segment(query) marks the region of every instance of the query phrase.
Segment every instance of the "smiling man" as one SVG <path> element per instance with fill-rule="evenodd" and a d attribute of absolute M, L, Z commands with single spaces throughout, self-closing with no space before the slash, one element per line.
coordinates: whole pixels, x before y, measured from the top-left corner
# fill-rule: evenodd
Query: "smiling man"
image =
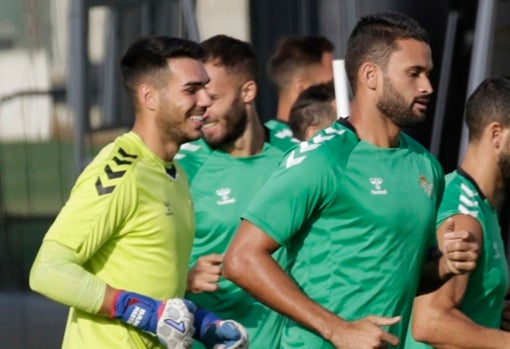
<path fill-rule="evenodd" d="M 199 310 L 190 302 L 183 299 L 186 288 L 188 264 L 194 233 L 194 220 L 192 203 L 187 179 L 182 169 L 172 161 L 181 144 L 199 138 L 207 107 L 211 105 L 211 99 L 204 86 L 210 81 L 201 61 L 205 53 L 198 44 L 187 40 L 162 36 L 154 37 L 140 37 L 130 45 L 121 60 L 120 65 L 124 84 L 135 110 L 135 120 L 131 131 L 119 137 L 101 150 L 78 178 L 67 202 L 45 236 L 30 273 L 30 285 L 33 290 L 70 307 L 69 315 L 62 347 L 76 349 L 105 348 L 167 348 L 182 349 L 191 347 L 193 331 L 195 337 L 215 344 L 236 342 L 219 338 L 204 330 L 204 326 L 213 330 L 226 327 L 242 342 L 242 328 L 233 322 L 202 323 L 204 313 L 211 318 L 213 314 Z"/>
<path fill-rule="evenodd" d="M 248 43 L 223 35 L 209 38 L 200 44 L 206 51 L 204 66 L 211 80 L 206 87 L 212 98 L 212 104 L 207 109 L 205 122 L 201 129 L 202 139 L 183 146 L 176 156 L 188 175 L 196 214 L 196 233 L 193 245 L 188 283 L 188 298 L 198 305 L 215 312 L 221 317 L 233 319 L 244 325 L 250 336 L 251 348 L 279 349 L 283 317 L 254 299 L 243 290 L 221 276 L 223 256 L 240 222 L 239 217 L 251 199 L 275 169 L 283 155 L 282 151 L 270 144 L 269 131 L 261 124 L 255 106 L 257 91 L 258 60 L 253 50 Z M 273 257 L 283 265 L 285 255 L 280 250 Z"/>

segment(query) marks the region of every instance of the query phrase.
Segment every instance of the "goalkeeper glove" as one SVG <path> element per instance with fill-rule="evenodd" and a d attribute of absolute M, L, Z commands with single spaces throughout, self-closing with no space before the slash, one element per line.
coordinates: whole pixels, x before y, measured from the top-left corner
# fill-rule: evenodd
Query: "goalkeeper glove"
<path fill-rule="evenodd" d="M 195 335 L 194 337 L 204 344 L 207 349 L 249 349 L 248 339 L 248 335 L 244 327 L 238 323 L 232 320 L 220 320 L 214 313 L 198 308 L 195 313 L 195 318 L 194 325 L 196 329 Z"/>
<path fill-rule="evenodd" d="M 193 341 L 192 337 L 194 333 L 193 323 L 194 319 L 193 313 L 196 309 L 195 305 L 191 302 L 184 299 L 175 298 L 164 301 L 156 300 L 136 293 L 119 290 L 116 294 L 114 300 L 114 304 L 110 317 L 118 319 L 139 329 L 156 335 L 160 342 L 167 348 L 187 349 L 192 347 Z"/>

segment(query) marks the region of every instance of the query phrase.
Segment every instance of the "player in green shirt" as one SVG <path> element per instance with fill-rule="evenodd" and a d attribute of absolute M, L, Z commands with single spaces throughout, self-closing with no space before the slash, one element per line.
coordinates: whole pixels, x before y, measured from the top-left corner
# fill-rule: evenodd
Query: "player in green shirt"
<path fill-rule="evenodd" d="M 276 146 L 285 151 L 297 143 L 293 138 L 292 132 L 288 124 L 290 111 L 300 92 L 313 85 L 333 80 L 333 70 L 332 66 L 334 45 L 331 41 L 324 37 L 307 35 L 293 35 L 284 37 L 280 40 L 267 65 L 267 75 L 276 87 L 278 98 L 276 118 L 267 121 L 265 125 L 270 131 L 271 144 Z"/>
<path fill-rule="evenodd" d="M 452 217 L 456 227 L 464 228 L 474 233 L 483 248 L 476 269 L 466 275 L 455 276 L 436 291 L 416 298 L 413 313 L 412 330 L 407 335 L 406 348 L 462 348 L 467 349 L 510 348 L 510 333 L 499 329 L 508 282 L 508 268 L 496 209 L 499 205 L 505 188 L 510 182 L 510 78 L 489 78 L 482 82 L 466 102 L 465 119 L 469 132 L 469 143 L 463 161 L 458 169 L 446 177 L 446 190 L 439 210 L 437 223 L 440 234 L 444 228 L 446 219 Z M 413 336 L 417 339 L 429 344 L 415 342 Z M 439 234 L 439 245 L 443 242 Z"/>
<path fill-rule="evenodd" d="M 190 263 L 191 269 L 188 281 L 188 298 L 200 306 L 213 311 L 220 317 L 234 319 L 245 326 L 249 334 L 251 348 L 279 349 L 284 317 L 264 306 L 234 284 L 220 276 L 222 256 L 240 222 L 239 218 L 249 201 L 276 168 L 283 155 L 282 151 L 268 143 L 268 133 L 259 120 L 255 105 L 257 87 L 258 63 L 255 53 L 248 43 L 223 35 L 217 35 L 201 43 L 207 54 L 204 66 L 211 79 L 206 88 L 211 94 L 213 102 L 206 112 L 207 119 L 202 129 L 203 139 L 184 145 L 176 156 L 188 175 L 196 216 L 196 229 Z M 274 257 L 283 265 L 285 256 L 279 251 Z"/>
<path fill-rule="evenodd" d="M 208 343 L 208 347 L 221 343 L 240 348 L 246 340 L 241 326 L 234 322 L 222 322 L 212 314 L 183 299 L 186 290 L 188 263 L 194 232 L 194 217 L 188 182 L 182 169 L 174 164 L 173 159 L 180 145 L 199 137 L 205 110 L 212 102 L 204 86 L 210 81 L 201 61 L 204 53 L 199 45 L 188 40 L 166 37 L 144 37 L 134 41 L 121 59 L 121 67 L 124 83 L 135 109 L 135 120 L 132 130 L 103 148 L 77 179 L 67 202 L 45 236 L 30 273 L 30 288 L 68 306 L 70 310 L 63 342 L 63 348 L 79 349 L 146 348 L 190 348 L 194 329 L 195 337 Z"/>
<path fill-rule="evenodd" d="M 243 215 L 243 220 L 224 258 L 224 275 L 245 289 L 255 297 L 289 318 L 282 340 L 282 348 L 357 348 L 372 348 L 397 345 L 404 339 L 428 244 L 434 238 L 436 210 L 439 204 L 444 183 L 442 169 L 437 160 L 419 144 L 401 132 L 401 128 L 423 121 L 432 88 L 427 76 L 432 68 L 431 54 L 426 32 L 413 20 L 396 12 L 362 17 L 350 37 L 345 59 L 347 71 L 354 94 L 349 120 L 343 124 L 337 123 L 321 132 L 286 155 L 280 166 L 255 197 Z M 474 268 L 477 246 L 466 231 L 448 232 L 448 240 L 445 254 L 435 261 L 437 274 L 440 278 Z M 289 275 L 272 260 L 271 254 L 282 246 L 287 247 L 290 264 Z"/>
<path fill-rule="evenodd" d="M 289 121 L 289 125 L 295 138 L 301 141 L 307 140 L 319 131 L 327 127 L 337 120 L 336 102 L 333 81 L 326 83 L 313 85 L 302 91 L 293 105 L 290 112 Z"/>

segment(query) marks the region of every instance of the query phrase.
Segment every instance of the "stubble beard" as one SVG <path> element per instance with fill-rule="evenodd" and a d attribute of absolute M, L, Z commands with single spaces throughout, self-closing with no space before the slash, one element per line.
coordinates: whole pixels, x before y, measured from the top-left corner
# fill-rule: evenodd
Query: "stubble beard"
<path fill-rule="evenodd" d="M 213 148 L 218 148 L 230 144 L 234 142 L 245 132 L 247 125 L 247 112 L 244 104 L 239 97 L 237 97 L 228 113 L 225 115 L 224 120 L 226 121 L 225 126 L 225 130 L 224 134 L 220 137 L 215 139 L 205 135 L 203 136 L 206 143 Z"/>
<path fill-rule="evenodd" d="M 383 91 L 383 95 L 376 105 L 377 108 L 389 119 L 396 125 L 401 128 L 416 126 L 424 122 L 426 118 L 424 113 L 417 114 L 413 112 L 412 107 L 414 103 L 410 105 L 407 104 L 404 97 L 399 93 L 389 79 L 385 77 L 384 80 Z"/>

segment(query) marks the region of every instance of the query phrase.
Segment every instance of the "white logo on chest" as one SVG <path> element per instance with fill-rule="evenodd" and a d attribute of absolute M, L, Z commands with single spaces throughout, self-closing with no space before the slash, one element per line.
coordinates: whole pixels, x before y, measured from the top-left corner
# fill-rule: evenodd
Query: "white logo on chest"
<path fill-rule="evenodd" d="M 371 177 L 369 180 L 369 181 L 373 186 L 373 188 L 371 190 L 371 194 L 374 195 L 387 195 L 387 190 L 382 188 L 383 180 L 383 179 L 379 177 Z"/>
<path fill-rule="evenodd" d="M 220 201 L 219 199 L 217 202 L 218 205 L 222 205 L 231 204 L 236 202 L 236 199 L 230 197 L 231 191 L 231 189 L 229 188 L 219 188 L 221 189 L 217 189 L 215 193 L 220 197 Z"/>

